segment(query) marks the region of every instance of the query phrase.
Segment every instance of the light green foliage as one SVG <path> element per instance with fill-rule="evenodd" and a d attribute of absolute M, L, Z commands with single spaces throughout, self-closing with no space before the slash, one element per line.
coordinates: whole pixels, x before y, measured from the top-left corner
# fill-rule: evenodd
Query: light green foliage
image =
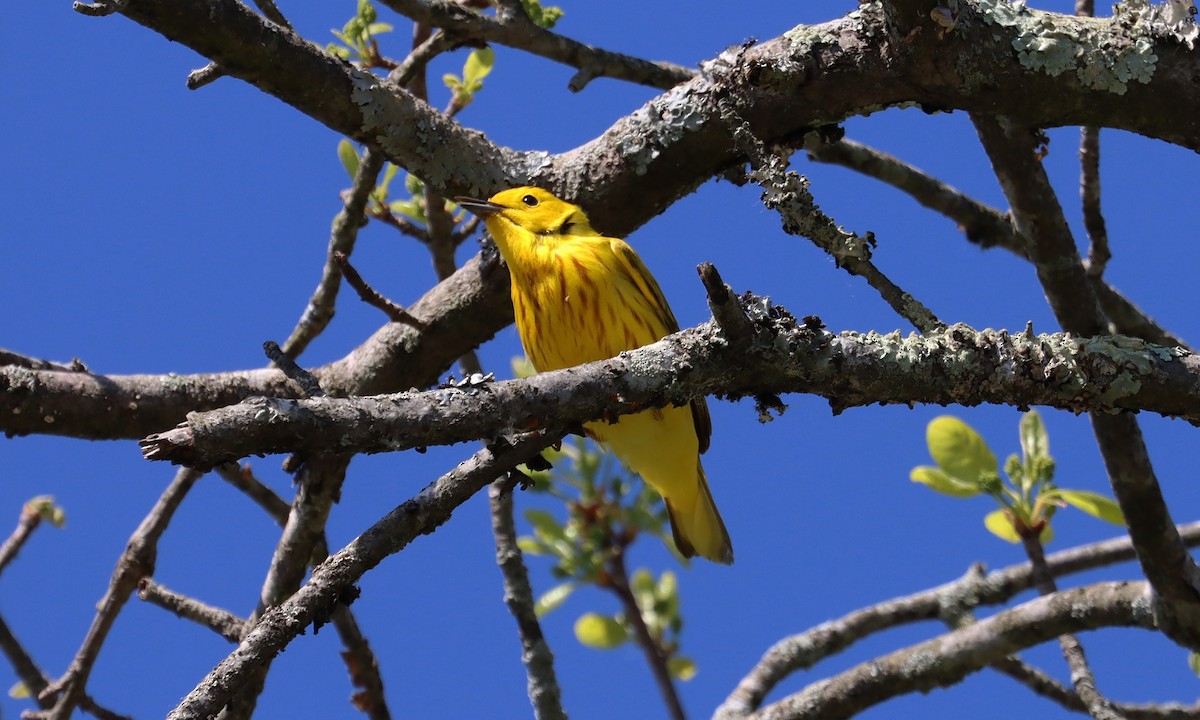
<path fill-rule="evenodd" d="M 370 193 L 367 214 L 374 217 L 386 219 L 390 216 L 400 216 L 420 225 L 426 224 L 424 183 L 414 175 L 406 174 L 404 183 L 407 196 L 394 199 L 390 198 L 390 187 L 399 170 L 398 166 L 388 162 L 384 167 L 377 185 Z M 350 178 L 354 179 L 361 161 L 360 155 L 350 140 L 344 138 L 338 143 L 337 152 L 339 159 Z M 458 211 L 458 205 L 446 199 L 445 206 L 447 212 L 453 215 Z M 460 223 L 465 217 L 465 213 L 460 213 L 454 217 L 455 224 Z"/>
<path fill-rule="evenodd" d="M 338 157 L 352 181 L 357 173 L 360 162 L 360 158 L 358 152 L 352 143 L 347 139 L 344 138 L 338 142 L 337 151 Z"/>
<path fill-rule="evenodd" d="M 28 514 L 36 514 L 42 522 L 46 522 L 56 528 L 61 528 L 65 526 L 66 520 L 65 511 L 61 506 L 56 504 L 53 497 L 48 495 L 34 497 L 25 503 L 24 512 Z"/>
<path fill-rule="evenodd" d="M 615 617 L 602 615 L 598 613 L 590 612 L 580 616 L 576 622 L 574 628 L 576 636 L 581 644 L 596 649 L 614 649 L 624 643 L 628 637 L 624 624 Z"/>
<path fill-rule="evenodd" d="M 540 617 L 563 606 L 576 590 L 587 585 L 633 600 L 652 639 L 662 651 L 674 676 L 686 680 L 696 673 L 696 663 L 678 653 L 682 622 L 677 574 L 666 570 L 657 577 L 648 569 L 638 569 L 628 578 L 623 577 L 626 553 L 640 536 L 654 536 L 674 551 L 674 546 L 666 530 L 666 512 L 660 496 L 635 475 L 620 467 L 611 455 L 585 438 L 574 437 L 541 456 L 551 466 L 551 470 L 524 470 L 532 481 L 532 490 L 558 500 L 566 510 L 565 519 L 555 511 L 535 507 L 523 512 L 531 533 L 517 540 L 522 552 L 551 560 L 551 574 L 560 581 L 536 599 L 535 610 Z M 587 647 L 610 649 L 637 637 L 637 631 L 624 611 L 609 614 L 586 611 L 575 623 L 576 638 Z M 534 368 L 523 358 L 512 361 L 515 376 L 532 376 Z"/>
<path fill-rule="evenodd" d="M 1188 663 L 1190 668 L 1196 675 L 1200 676 L 1200 653 L 1190 652 L 1188 658 Z"/>
<path fill-rule="evenodd" d="M 19 681 L 13 685 L 8 692 L 9 697 L 16 699 L 27 699 L 32 697 L 32 693 L 26 684 L 22 681 Z"/>
<path fill-rule="evenodd" d="M 449 72 L 443 76 L 443 81 L 453 94 L 451 104 L 452 112 L 462 109 L 471 103 L 475 95 L 483 86 L 483 80 L 493 70 L 495 59 L 494 51 L 488 46 L 471 52 L 464 64 L 461 76 Z"/>
<path fill-rule="evenodd" d="M 345 60 L 354 62 L 364 67 L 373 67 L 380 54 L 374 37 L 391 31 L 394 27 L 387 23 L 377 22 L 377 11 L 370 0 L 358 0 L 356 14 L 350 18 L 340 31 L 334 29 L 330 32 L 341 42 L 327 44 L 326 51 Z"/>
<path fill-rule="evenodd" d="M 998 473 L 995 456 L 980 435 L 963 421 L 949 416 L 938 417 L 927 426 L 927 442 L 930 454 L 937 466 L 918 466 L 910 472 L 910 479 L 948 496 L 964 498 L 984 493 L 991 496 L 1000 507 L 984 517 L 985 528 L 1002 539 L 1016 543 L 1027 537 L 1037 537 L 1045 544 L 1054 537 L 1049 522 L 1059 507 L 1072 506 L 1103 520 L 1119 525 L 1125 524 L 1119 506 L 1111 499 L 1096 492 L 1058 488 L 1054 483 L 1055 463 L 1049 452 L 1049 440 L 1045 427 L 1035 410 L 1023 414 L 1019 427 L 1021 456 L 1009 455 L 1003 469 L 1008 481 L 1004 482 Z"/>
<path fill-rule="evenodd" d="M 521 0 L 521 4 L 526 13 L 534 24 L 546 29 L 551 29 L 564 14 L 563 10 L 557 6 L 543 7 L 538 0 Z"/>

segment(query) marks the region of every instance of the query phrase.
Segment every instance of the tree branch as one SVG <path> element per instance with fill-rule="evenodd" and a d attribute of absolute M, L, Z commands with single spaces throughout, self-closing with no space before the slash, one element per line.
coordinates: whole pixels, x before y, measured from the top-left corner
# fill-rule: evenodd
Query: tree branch
<path fill-rule="evenodd" d="M 553 428 L 566 431 L 579 422 L 670 404 L 683 404 L 701 395 L 720 394 L 731 397 L 760 393 L 805 392 L 827 397 L 836 413 L 851 406 L 879 403 L 903 403 L 1044 405 L 1074 411 L 1146 410 L 1200 424 L 1200 358 L 1174 348 L 1168 349 L 1123 337 L 1082 339 L 1062 334 L 1037 336 L 973 330 L 961 325 L 924 336 L 833 334 L 798 324 L 785 311 L 759 300 L 751 308 L 758 333 L 752 343 L 738 347 L 723 342 L 716 326 L 710 321 L 616 358 L 519 380 L 372 397 L 303 399 L 257 398 L 219 410 L 192 413 L 185 424 L 142 440 L 143 455 L 149 459 L 205 466 L 250 455 L 291 451 L 385 452 L 499 436 L 510 429 Z"/>
<path fill-rule="evenodd" d="M 594 224 L 608 234 L 623 236 L 719 171 L 737 162 L 738 154 L 711 98 L 727 95 L 758 138 L 769 145 L 866 111 L 909 102 L 932 108 L 995 112 L 998 108 L 1033 126 L 1088 125 L 1115 127 L 1200 149 L 1200 101 L 1190 79 L 1200 73 L 1200 59 L 1173 37 L 1158 37 L 1141 25 L 1047 13 L 1021 8 L 1005 14 L 991 5 L 960 3 L 964 10 L 953 32 L 939 34 L 933 20 L 908 43 L 881 44 L 876 40 L 890 31 L 886 12 L 867 4 L 843 19 L 815 26 L 799 26 L 783 36 L 749 49 L 718 84 L 705 70 L 617 122 L 597 140 L 559 156 L 502 149 L 371 73 L 358 70 L 231 0 L 129 0 L 122 13 L 220 63 L 226 70 L 341 133 L 374 147 L 446 195 L 481 195 L 534 180 L 573 200 L 585 200 Z M 1034 52 L 1013 52 L 1014 46 L 1030 46 L 1050 37 L 1076 67 L 1074 72 L 1051 72 Z M 1106 69 L 1114 64 L 1128 70 L 1128 79 Z M 720 64 L 733 56 L 724 54 L 706 66 Z"/>
<path fill-rule="evenodd" d="M 838 653 L 870 635 L 905 624 L 954 616 L 977 606 L 1003 603 L 1034 586 L 1032 563 L 1025 562 L 985 574 L 982 565 L 975 565 L 961 578 L 927 590 L 875 604 L 782 640 L 770 648 L 717 710 L 714 716 L 720 720 L 733 720 L 744 717 L 757 710 L 769 692 L 790 674 L 814 666 L 822 660 Z M 1046 559 L 1047 568 L 1053 578 L 1135 559 L 1132 543 L 1127 535 L 1108 540 L 1050 554 Z M 1180 526 L 1179 533 L 1191 548 L 1200 544 L 1200 521 Z"/>
<path fill-rule="evenodd" d="M 748 716 L 760 720 L 797 720 L 804 718 L 842 719 L 901 694 L 950 685 L 1019 650 L 1048 641 L 1062 634 L 1113 626 L 1155 628 L 1154 618 L 1146 599 L 1149 588 L 1145 582 L 1130 583 L 1104 583 L 1068 590 L 1033 600 L 963 628 L 863 663 L 831 678 L 817 682 L 803 690 Z"/>
<path fill-rule="evenodd" d="M 420 535 L 430 533 L 448 519 L 455 508 L 498 476 L 514 468 L 557 440 L 553 435 L 528 434 L 516 438 L 510 446 L 481 450 L 389 513 L 345 547 L 315 569 L 306 585 L 278 606 L 267 611 L 234 652 L 217 666 L 168 716 L 170 720 L 210 717 L 238 690 L 255 668 L 276 655 L 311 623 L 333 611 L 354 582 L 389 555 L 398 552 Z"/>
<path fill-rule="evenodd" d="M 1154 589 L 1160 627 L 1169 638 L 1187 647 L 1200 648 L 1200 589 L 1197 585 L 1197 568 L 1177 533 L 1163 497 L 1139 425 L 1130 413 L 1110 414 L 1090 411 L 1093 428 L 1114 492 L 1122 508 L 1145 576 Z M 1037 154 L 1038 134 L 1010 119 L 976 115 L 972 119 L 1012 208 L 1015 225 L 1028 242 L 1028 249 L 1053 312 L 1065 330 L 1082 336 L 1106 331 L 1107 326 L 1063 213 Z"/>

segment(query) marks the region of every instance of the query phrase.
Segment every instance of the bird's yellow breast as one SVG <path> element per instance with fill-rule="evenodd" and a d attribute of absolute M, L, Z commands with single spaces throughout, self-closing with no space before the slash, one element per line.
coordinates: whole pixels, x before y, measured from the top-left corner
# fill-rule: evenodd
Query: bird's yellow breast
<path fill-rule="evenodd" d="M 613 245 L 624 241 L 600 237 L 589 237 L 560 242 L 542 241 L 531 243 L 523 249 L 507 253 L 512 277 L 512 296 L 518 332 L 534 366 L 541 372 L 614 357 L 621 352 L 654 342 L 670 332 L 657 319 L 656 312 L 622 268 Z"/>

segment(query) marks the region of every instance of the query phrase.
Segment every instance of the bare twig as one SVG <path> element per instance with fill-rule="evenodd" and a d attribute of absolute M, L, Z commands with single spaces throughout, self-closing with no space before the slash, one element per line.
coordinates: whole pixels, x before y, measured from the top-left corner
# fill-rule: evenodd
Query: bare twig
<path fill-rule="evenodd" d="M 835 163 L 880 180 L 908 194 L 920 204 L 944 215 L 958 224 L 969 241 L 984 249 L 1000 247 L 1025 260 L 1029 260 L 1024 240 L 1017 232 L 1007 214 L 974 199 L 888 154 L 850 140 L 823 142 L 816 133 L 809 133 L 804 144 L 812 160 Z M 1186 343 L 1160 326 L 1156 322 L 1102 278 L 1089 264 L 1088 274 L 1103 311 L 1120 333 L 1166 346 L 1189 347 Z"/>
<path fill-rule="evenodd" d="M 340 597 L 365 573 L 389 555 L 400 551 L 421 534 L 429 533 L 448 519 L 455 508 L 498 476 L 508 472 L 561 438 L 553 435 L 528 434 L 515 438 L 509 446 L 481 450 L 389 513 L 345 547 L 315 569 L 307 584 L 277 607 L 268 610 L 235 651 L 215 668 L 168 716 L 172 720 L 206 717 L 214 713 L 246 682 L 253 671 L 276 655 L 314 620 L 338 605 Z"/>
<path fill-rule="evenodd" d="M 246 630 L 246 621 L 228 611 L 205 604 L 195 599 L 180 594 L 163 587 L 147 576 L 139 581 L 137 589 L 139 599 L 149 602 L 171 612 L 180 618 L 194 622 L 212 630 L 231 642 L 237 643 Z"/>
<path fill-rule="evenodd" d="M 376 658 L 351 609 L 344 605 L 339 605 L 333 615 L 333 623 L 345 649 L 342 653 L 352 684 L 361 689 L 353 694 L 352 701 L 355 707 L 365 713 L 373 720 L 387 720 L 391 717 L 384 693 L 382 678 Z M 289 515 L 289 506 L 273 491 L 255 478 L 248 465 L 240 468 L 227 464 L 217 469 L 222 478 L 245 493 L 265 510 L 281 527 L 286 525 Z M 315 544 L 311 564 L 316 565 L 324 561 L 330 553 L 323 535 Z"/>
<path fill-rule="evenodd" d="M 22 506 L 17 525 L 13 532 L 0 546 L 0 573 L 15 558 L 34 531 L 45 519 L 49 518 L 53 521 L 55 516 L 62 511 L 55 506 L 53 498 L 48 496 L 39 496 L 28 501 Z M 56 523 L 61 525 L 61 515 Z"/>
<path fill-rule="evenodd" d="M 44 710 L 50 709 L 55 704 L 51 698 L 38 699 L 43 690 L 49 685 L 49 681 L 11 631 L 6 622 L 0 616 L 0 649 L 13 667 L 22 685 Z M 98 705 L 90 696 L 84 694 L 80 700 L 79 707 L 86 712 L 101 720 L 130 720 L 130 718 Z"/>
<path fill-rule="evenodd" d="M 875 240 L 872 233 L 861 236 L 845 230 L 819 209 L 808 187 L 807 179 L 794 172 L 787 171 L 787 160 L 770 151 L 753 133 L 748 123 L 738 115 L 732 104 L 723 100 L 717 102 L 725 121 L 733 131 L 735 142 L 749 159 L 752 170 L 750 177 L 763 188 L 762 201 L 765 206 L 780 213 L 785 232 L 806 237 L 833 257 L 836 264 L 851 273 L 864 278 L 896 312 L 924 334 L 942 329 L 946 326 L 921 302 L 894 284 L 871 260 Z"/>
<path fill-rule="evenodd" d="M 453 34 L 440 30 L 418 44 L 405 59 L 389 72 L 388 80 L 401 86 L 406 86 L 418 74 L 423 73 L 425 67 L 431 60 L 441 54 L 457 47 L 462 41 Z"/>
<path fill-rule="evenodd" d="M 460 36 L 511 46 L 582 70 L 569 84 L 571 91 L 580 91 L 593 77 L 608 77 L 666 89 L 691 78 L 695 71 L 665 62 L 655 62 L 603 50 L 564 37 L 534 25 L 524 13 L 505 13 L 495 18 L 465 9 L 461 5 L 443 0 L 383 0 L 383 4 L 415 21 L 446 29 Z"/>
<path fill-rule="evenodd" d="M 385 162 L 384 154 L 368 147 L 363 152 L 350 189 L 345 196 L 343 207 L 334 218 L 331 230 L 326 260 L 319 283 L 300 319 L 283 346 L 285 352 L 292 358 L 298 357 L 312 340 L 316 338 L 328 325 L 334 314 L 343 268 L 336 260 L 337 255 L 349 256 L 353 250 L 359 230 L 366 222 L 366 210 L 371 192 L 374 188 Z"/>
<path fill-rule="evenodd" d="M 290 379 L 299 385 L 304 397 L 323 397 L 327 394 L 321 387 L 319 381 L 314 375 L 297 364 L 292 358 L 285 354 L 276 342 L 269 340 L 263 343 L 264 351 L 268 358 L 277 367 Z"/>
<path fill-rule="evenodd" d="M 392 322 L 400 323 L 419 330 L 425 329 L 427 325 L 402 307 L 383 296 L 366 282 L 343 254 L 335 253 L 334 260 L 341 269 L 347 282 L 357 293 L 362 301 L 383 311 Z"/>
<path fill-rule="evenodd" d="M 1068 633 L 1058 636 L 1058 642 L 1071 673 L 1072 684 L 1079 698 L 1087 709 L 1088 714 L 1097 720 L 1122 720 L 1121 716 L 1115 711 L 1110 703 L 1097 689 L 1094 675 L 1089 665 L 1082 645 L 1074 634 Z M 1023 546 L 1031 564 L 1032 576 L 1035 587 L 1041 595 L 1047 596 L 1057 592 L 1055 580 L 1049 571 L 1038 531 L 1026 532 L 1021 533 Z"/>
<path fill-rule="evenodd" d="M 85 695 L 88 678 L 103 644 L 113 624 L 141 579 L 154 575 L 158 542 L 178 507 L 193 485 L 201 476 L 200 472 L 182 467 L 131 537 L 114 570 L 108 590 L 97 606 L 97 613 L 80 649 L 62 677 L 42 690 L 38 696 L 40 701 L 53 700 L 53 707 L 32 715 L 42 720 L 67 720 Z"/>
<path fill-rule="evenodd" d="M 659 641 L 651 633 L 629 584 L 629 576 L 625 561 L 625 546 L 619 545 L 610 557 L 608 564 L 609 586 L 621 601 L 626 620 L 634 629 L 635 638 L 645 657 L 672 720 L 686 720 L 686 716 L 667 663 L 667 658 Z"/>
<path fill-rule="evenodd" d="M 565 720 L 567 716 L 561 704 L 561 691 L 556 678 L 553 653 L 546 640 L 534 609 L 533 593 L 523 555 L 517 543 L 512 494 L 514 484 L 507 477 L 493 481 L 488 490 L 490 512 L 496 547 L 496 559 L 504 580 L 504 601 L 516 621 L 522 648 L 522 659 L 526 669 L 529 696 L 536 720 Z"/>
<path fill-rule="evenodd" d="M 962 628 L 924 642 L 878 657 L 825 680 L 815 682 L 803 690 L 764 708 L 752 716 L 758 720 L 797 720 L 801 718 L 846 718 L 898 695 L 956 684 L 968 675 L 1019 650 L 1041 643 L 1063 634 L 1104 627 L 1122 626 L 1155 629 L 1154 618 L 1145 605 L 1145 596 L 1149 589 L 1145 582 L 1103 583 L 1063 591 L 1033 600 Z"/>
<path fill-rule="evenodd" d="M 1003 603 L 1034 586 L 1032 563 L 1025 562 L 985 574 L 981 565 L 974 566 L 961 578 L 934 588 L 875 604 L 782 640 L 770 648 L 744 678 L 716 712 L 716 717 L 731 720 L 756 711 L 769 692 L 787 676 L 799 670 L 815 666 L 819 662 L 878 632 L 906 624 L 949 617 L 959 617 L 972 607 Z M 1123 536 L 1054 553 L 1046 558 L 1046 567 L 1053 578 L 1136 559 L 1133 546 L 1128 536 Z M 1200 521 L 1178 527 L 1179 532 L 1189 546 L 1200 546 Z"/>

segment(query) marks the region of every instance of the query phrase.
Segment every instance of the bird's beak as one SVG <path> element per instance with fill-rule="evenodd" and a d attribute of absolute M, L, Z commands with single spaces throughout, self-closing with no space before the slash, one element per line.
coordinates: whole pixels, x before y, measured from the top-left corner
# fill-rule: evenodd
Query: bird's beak
<path fill-rule="evenodd" d="M 481 218 L 485 218 L 499 212 L 505 208 L 490 201 L 461 196 L 453 198 L 454 202 Z"/>

